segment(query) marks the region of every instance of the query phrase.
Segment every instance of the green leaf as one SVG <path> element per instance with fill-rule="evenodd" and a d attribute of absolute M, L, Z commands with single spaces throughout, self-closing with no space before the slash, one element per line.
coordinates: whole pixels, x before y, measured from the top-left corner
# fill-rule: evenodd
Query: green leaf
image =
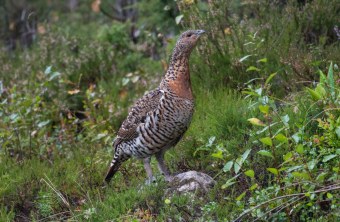
<path fill-rule="evenodd" d="M 266 150 L 261 150 L 257 152 L 259 154 L 263 156 L 265 156 L 269 157 L 274 158 L 274 157 L 271 152 L 270 152 Z"/>
<path fill-rule="evenodd" d="M 263 89 L 261 87 L 254 90 L 260 97 L 262 94 Z"/>
<path fill-rule="evenodd" d="M 96 135 L 97 136 L 93 138 L 92 141 L 100 140 L 101 139 L 108 135 L 108 131 L 104 131 L 103 133 L 100 133 Z"/>
<path fill-rule="evenodd" d="M 280 142 L 286 143 L 288 140 L 286 136 L 281 133 L 280 133 L 276 135 L 275 138 L 276 139 Z"/>
<path fill-rule="evenodd" d="M 237 197 L 236 200 L 238 201 L 242 200 L 246 193 L 246 191 L 244 192 Z"/>
<path fill-rule="evenodd" d="M 214 136 L 210 137 L 206 145 L 207 147 L 211 147 L 216 139 L 216 138 L 217 137 Z"/>
<path fill-rule="evenodd" d="M 320 75 L 320 84 L 323 85 L 324 85 L 327 80 L 327 79 L 324 73 L 320 70 L 318 71 Z"/>
<path fill-rule="evenodd" d="M 250 91 L 242 91 L 243 94 L 245 94 L 253 96 L 258 96 L 258 94 L 254 92 Z"/>
<path fill-rule="evenodd" d="M 229 172 L 231 169 L 233 165 L 233 161 L 228 161 L 223 168 L 224 173 L 225 172 Z"/>
<path fill-rule="evenodd" d="M 41 128 L 45 126 L 50 123 L 50 120 L 46 120 L 46 121 L 39 122 L 37 126 L 39 127 L 37 128 Z"/>
<path fill-rule="evenodd" d="M 328 199 L 332 199 L 333 197 L 334 196 L 330 193 L 328 193 L 326 194 Z"/>
<path fill-rule="evenodd" d="M 53 72 L 53 73 L 48 80 L 49 81 L 51 81 L 57 77 L 59 77 L 61 74 L 58 72 Z"/>
<path fill-rule="evenodd" d="M 313 170 L 317 162 L 315 159 L 312 160 L 307 163 L 307 166 L 309 170 Z"/>
<path fill-rule="evenodd" d="M 292 175 L 296 178 L 302 179 L 306 179 L 306 180 L 310 179 L 310 178 L 307 172 L 292 172 Z"/>
<path fill-rule="evenodd" d="M 225 189 L 232 185 L 236 183 L 235 181 L 229 181 L 231 182 L 227 182 L 221 186 L 221 189 Z"/>
<path fill-rule="evenodd" d="M 171 200 L 169 199 L 165 199 L 164 203 L 165 201 L 165 204 L 170 204 L 171 202 Z"/>
<path fill-rule="evenodd" d="M 287 161 L 291 159 L 293 155 L 293 153 L 291 152 L 289 152 L 283 156 L 284 161 Z"/>
<path fill-rule="evenodd" d="M 225 189 L 230 186 L 236 183 L 235 180 L 239 175 L 238 175 L 234 176 L 234 177 L 227 180 L 225 184 L 220 187 L 223 189 Z"/>
<path fill-rule="evenodd" d="M 324 98 L 326 95 L 327 94 L 325 89 L 324 88 L 321 84 L 318 84 L 316 88 L 315 87 L 315 92 L 319 95 Z"/>
<path fill-rule="evenodd" d="M 262 70 L 254 66 L 251 66 L 247 68 L 246 72 L 253 71 L 257 71 L 258 72 Z"/>
<path fill-rule="evenodd" d="M 129 78 L 122 78 L 122 85 L 124 86 L 128 84 L 130 80 Z"/>
<path fill-rule="evenodd" d="M 19 117 L 19 114 L 15 113 L 14 113 L 9 116 L 12 121 L 16 121 Z"/>
<path fill-rule="evenodd" d="M 332 96 L 335 92 L 334 93 L 335 87 L 335 85 L 333 73 L 333 64 L 331 61 L 331 64 L 330 64 L 327 76 L 328 83 L 330 87 L 330 90 Z"/>
<path fill-rule="evenodd" d="M 294 133 L 296 134 L 292 135 L 292 137 L 296 144 L 297 143 L 300 141 L 301 137 L 300 138 L 299 133 Z"/>
<path fill-rule="evenodd" d="M 324 172 L 321 173 L 317 176 L 316 181 L 320 182 L 324 182 L 325 176 L 328 174 Z"/>
<path fill-rule="evenodd" d="M 290 119 L 288 114 L 287 114 L 283 116 L 281 116 L 281 119 L 283 123 L 288 123 Z"/>
<path fill-rule="evenodd" d="M 259 140 L 265 145 L 272 146 L 273 145 L 272 140 L 270 137 L 265 137 L 260 139 Z"/>
<path fill-rule="evenodd" d="M 249 121 L 252 125 L 261 126 L 265 126 L 265 124 L 260 120 L 256 118 L 251 118 L 246 121 Z"/>
<path fill-rule="evenodd" d="M 340 139 L 340 126 L 338 126 L 337 128 L 336 126 L 335 132 L 338 138 Z"/>
<path fill-rule="evenodd" d="M 51 73 L 52 66 L 48 66 L 45 70 L 44 73 L 47 75 Z"/>
<path fill-rule="evenodd" d="M 267 114 L 269 113 L 269 106 L 267 105 L 259 105 L 259 109 L 262 113 Z"/>
<path fill-rule="evenodd" d="M 267 168 L 267 170 L 275 175 L 278 175 L 278 170 L 275 168 Z"/>
<path fill-rule="evenodd" d="M 235 173 L 237 174 L 240 170 L 243 163 L 243 161 L 241 157 L 240 157 L 235 160 L 234 169 Z"/>
<path fill-rule="evenodd" d="M 251 151 L 251 149 L 249 149 L 245 151 L 242 155 L 242 160 L 245 161 L 246 160 L 248 156 Z"/>
<path fill-rule="evenodd" d="M 256 189 L 258 186 L 258 184 L 256 183 L 252 185 L 249 189 L 250 191 L 251 189 L 251 191 Z"/>
<path fill-rule="evenodd" d="M 323 161 L 323 162 L 327 162 L 332 159 L 336 157 L 338 155 L 332 154 L 330 155 L 324 156 Z"/>
<path fill-rule="evenodd" d="M 302 168 L 302 166 L 293 166 L 289 168 L 285 171 L 287 172 L 288 172 L 288 173 L 298 169 Z"/>
<path fill-rule="evenodd" d="M 175 19 L 176 24 L 178 25 L 181 21 L 184 16 L 185 15 L 178 15 Z"/>
<path fill-rule="evenodd" d="M 266 63 L 268 61 L 267 58 L 263 58 L 257 61 L 258 62 Z"/>
<path fill-rule="evenodd" d="M 310 95 L 314 101 L 317 101 L 321 99 L 323 97 L 321 95 L 312 89 L 311 89 L 307 87 L 306 88 L 307 90 Z"/>
<path fill-rule="evenodd" d="M 223 152 L 220 150 L 215 153 L 211 154 L 211 156 L 216 158 L 223 159 Z"/>
<path fill-rule="evenodd" d="M 244 174 L 249 177 L 252 178 L 254 178 L 254 171 L 253 170 L 249 170 L 244 173 Z"/>
<path fill-rule="evenodd" d="M 265 85 L 269 85 L 268 84 L 277 74 L 277 72 L 271 74 L 270 75 L 267 79 L 265 83 Z"/>
<path fill-rule="evenodd" d="M 303 154 L 304 150 L 303 145 L 302 144 L 298 144 L 296 148 L 296 152 L 300 154 Z"/>
<path fill-rule="evenodd" d="M 239 58 L 239 62 L 241 62 L 241 63 L 251 56 L 253 55 L 247 55 L 245 56 L 240 59 Z"/>

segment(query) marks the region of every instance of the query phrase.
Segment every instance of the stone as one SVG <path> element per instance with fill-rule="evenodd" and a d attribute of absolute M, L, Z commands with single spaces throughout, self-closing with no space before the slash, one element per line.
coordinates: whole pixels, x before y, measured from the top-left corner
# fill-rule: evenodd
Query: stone
<path fill-rule="evenodd" d="M 169 185 L 170 187 L 168 191 L 172 193 L 175 192 L 182 193 L 195 192 L 206 193 L 212 188 L 213 188 L 216 183 L 216 182 L 213 178 L 206 174 L 201 172 L 193 171 L 189 171 L 187 172 L 181 173 L 173 177 Z"/>

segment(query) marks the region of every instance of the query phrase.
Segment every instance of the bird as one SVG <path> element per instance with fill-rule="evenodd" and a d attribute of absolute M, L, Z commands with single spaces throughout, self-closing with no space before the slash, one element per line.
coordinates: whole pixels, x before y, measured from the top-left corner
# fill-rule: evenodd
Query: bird
<path fill-rule="evenodd" d="M 154 179 L 150 162 L 153 155 L 155 156 L 158 163 L 158 167 L 160 171 L 165 177 L 165 181 L 171 181 L 172 177 L 164 161 L 164 155 L 167 150 L 174 146 L 180 141 L 190 124 L 194 111 L 194 99 L 191 84 L 189 66 L 189 57 L 201 36 L 206 31 L 202 30 L 187 30 L 181 34 L 178 39 L 171 55 L 168 68 L 158 87 L 137 100 L 130 110 L 127 117 L 123 122 L 118 131 L 116 139 L 113 143 L 114 153 L 113 158 L 109 165 L 109 168 L 105 177 L 105 182 L 109 183 L 112 178 L 119 169 L 122 163 L 133 157 L 143 160 L 148 182 L 152 182 Z"/>

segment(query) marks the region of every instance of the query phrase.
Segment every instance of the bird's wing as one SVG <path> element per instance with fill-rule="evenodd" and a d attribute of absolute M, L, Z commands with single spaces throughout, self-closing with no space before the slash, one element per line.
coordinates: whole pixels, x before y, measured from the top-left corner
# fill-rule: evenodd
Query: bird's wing
<path fill-rule="evenodd" d="M 156 109 L 160 102 L 160 100 L 164 92 L 158 88 L 152 91 L 151 91 L 138 100 L 130 110 L 130 111 L 126 119 L 122 124 L 118 132 L 117 137 L 117 138 L 114 145 L 118 145 L 121 141 L 128 140 L 132 139 L 138 136 L 137 129 L 138 126 L 144 122 L 146 118 L 148 113 L 153 110 Z"/>

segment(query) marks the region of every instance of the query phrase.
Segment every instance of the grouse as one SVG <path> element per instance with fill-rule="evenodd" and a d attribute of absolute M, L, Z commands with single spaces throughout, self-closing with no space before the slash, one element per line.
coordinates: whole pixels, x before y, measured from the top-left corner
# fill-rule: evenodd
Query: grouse
<path fill-rule="evenodd" d="M 206 31 L 202 30 L 188 30 L 180 35 L 172 54 L 168 69 L 159 86 L 159 87 L 140 98 L 131 109 L 126 119 L 122 124 L 113 145 L 114 149 L 114 157 L 110 164 L 105 180 L 107 184 L 118 170 L 122 163 L 131 157 L 135 157 L 144 161 L 144 167 L 150 182 L 154 179 L 150 163 L 152 155 L 155 155 L 158 162 L 158 168 L 164 175 L 168 182 L 171 178 L 170 173 L 164 162 L 164 152 L 178 143 L 188 128 L 191 121 L 194 110 L 194 100 L 191 85 L 189 67 L 189 58 L 192 51 L 201 35 Z"/>

